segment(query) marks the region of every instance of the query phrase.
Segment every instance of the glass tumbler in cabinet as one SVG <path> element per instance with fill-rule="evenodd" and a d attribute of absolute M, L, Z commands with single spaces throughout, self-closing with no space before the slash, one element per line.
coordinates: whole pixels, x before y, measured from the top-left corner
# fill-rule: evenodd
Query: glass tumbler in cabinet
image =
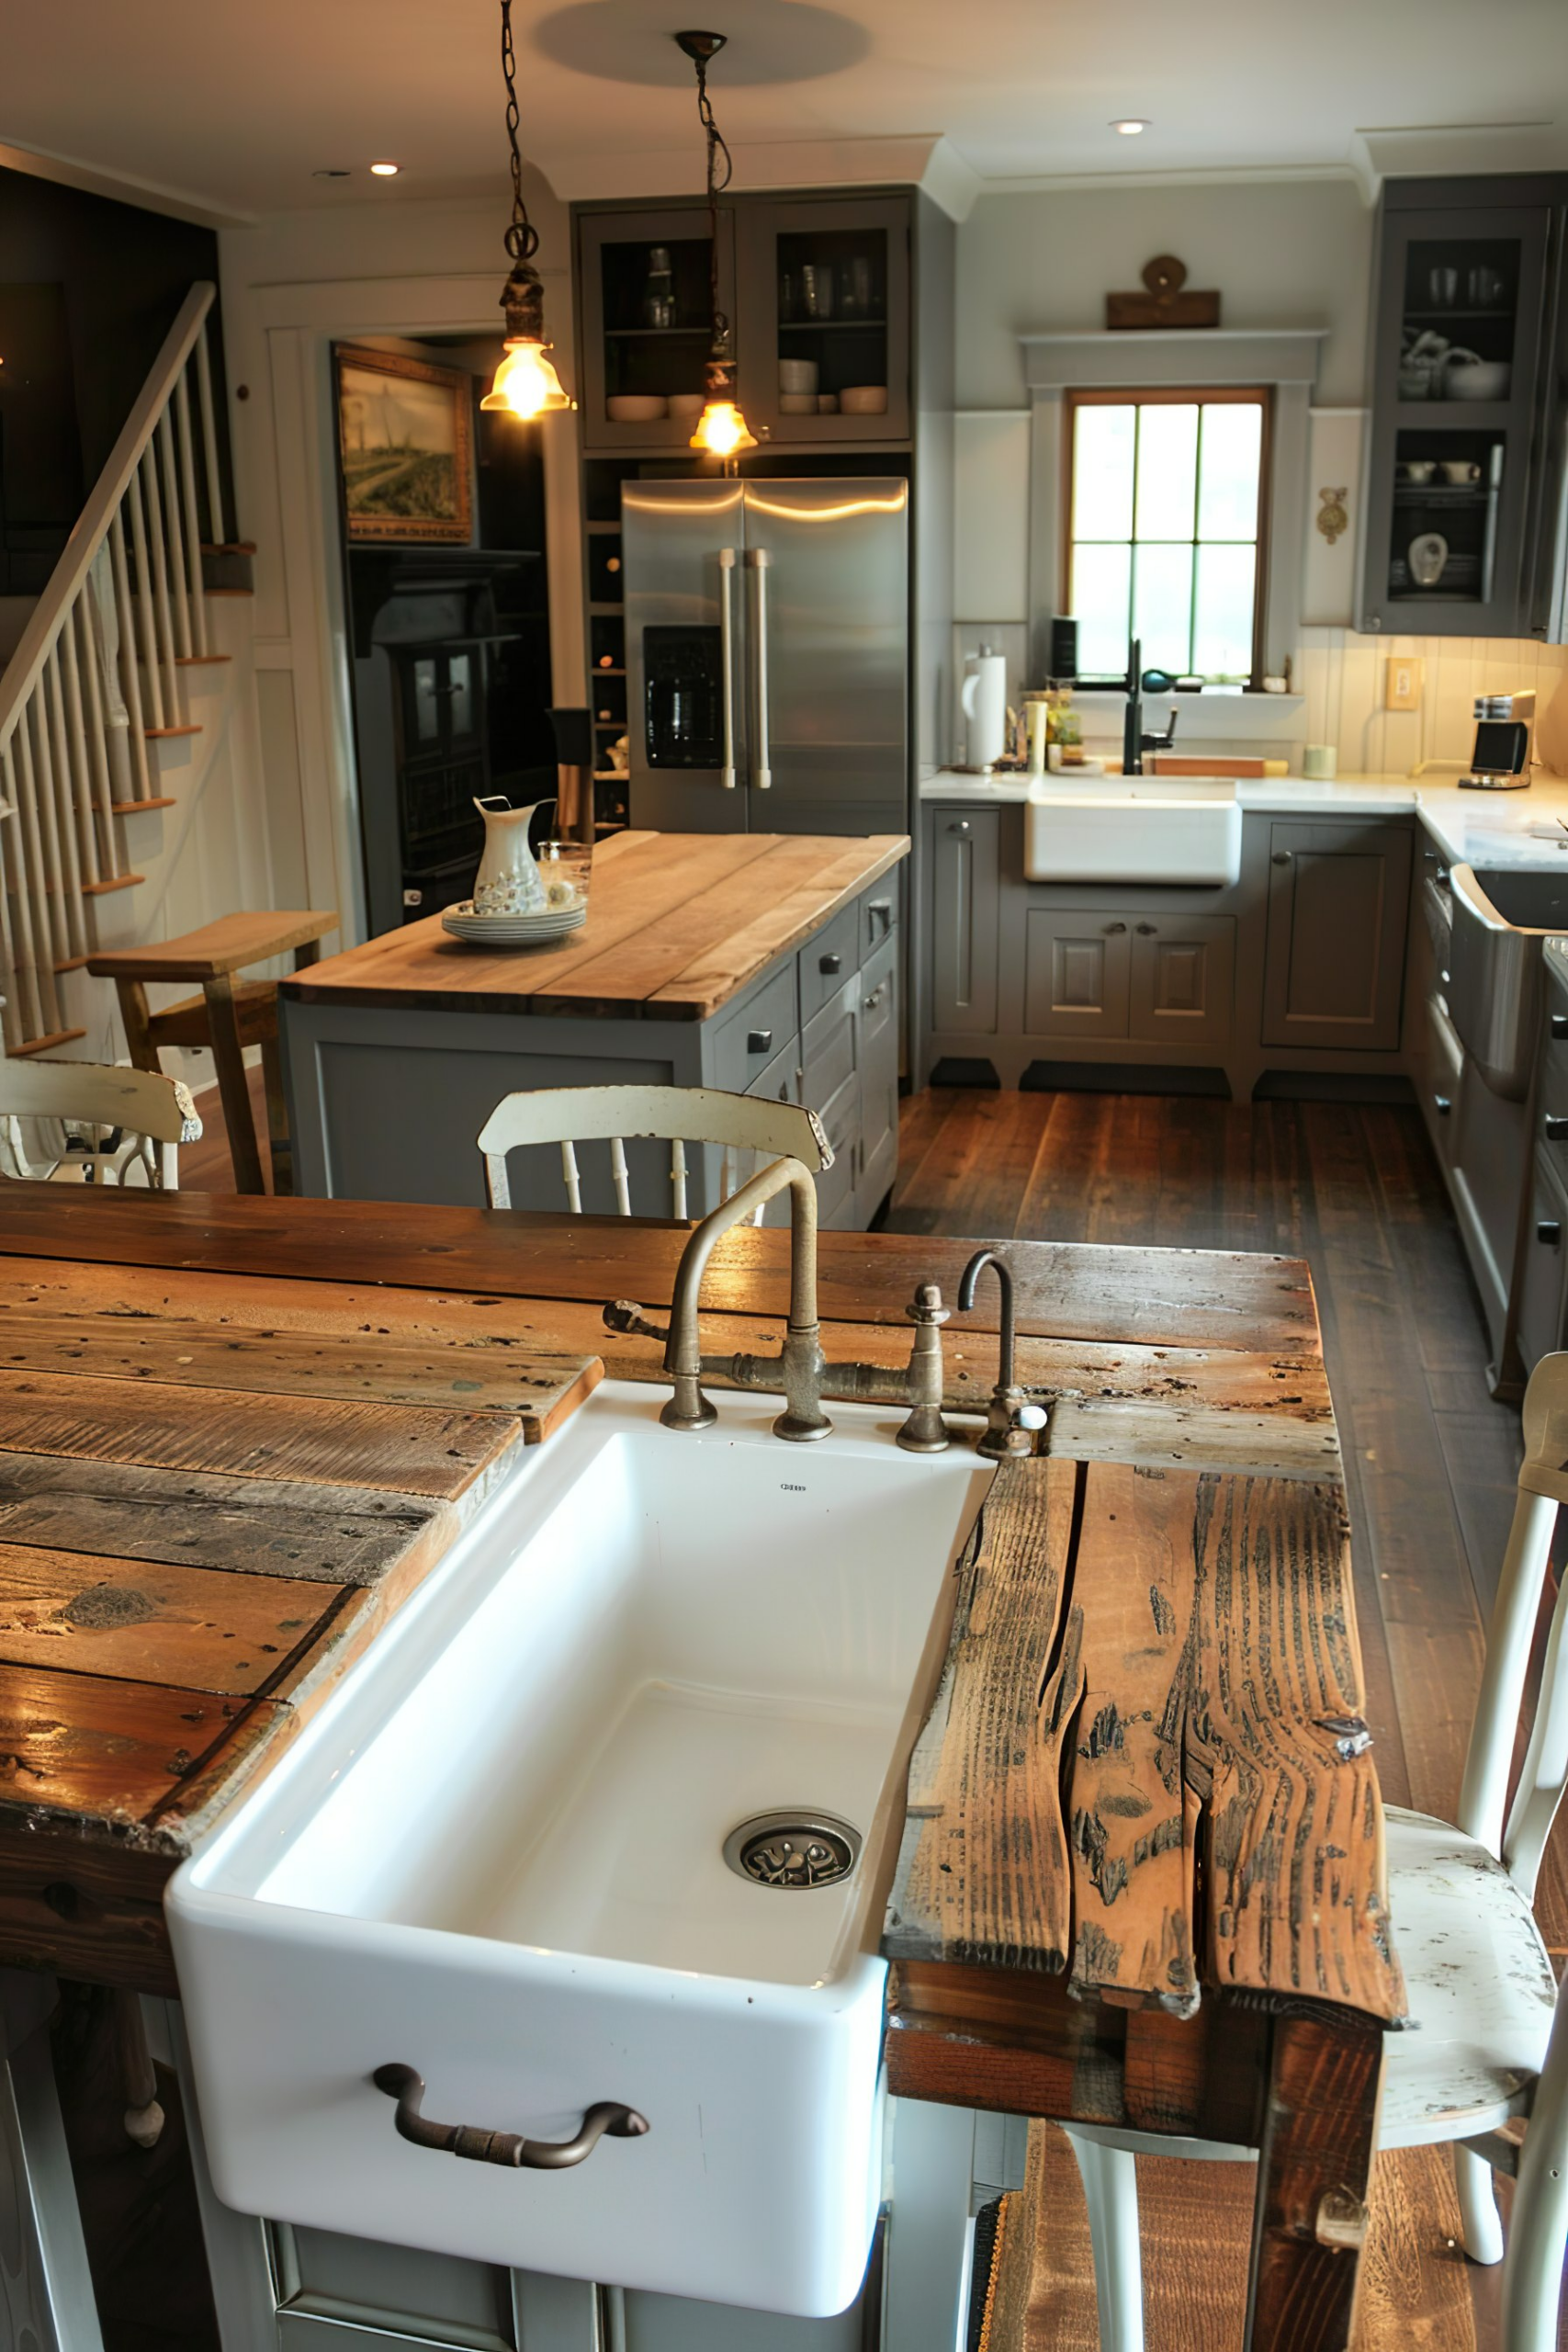
<path fill-rule="evenodd" d="M 754 201 L 742 217 L 740 293 L 746 405 L 774 441 L 788 444 L 899 443 L 910 435 L 909 199 L 897 198 Z"/>

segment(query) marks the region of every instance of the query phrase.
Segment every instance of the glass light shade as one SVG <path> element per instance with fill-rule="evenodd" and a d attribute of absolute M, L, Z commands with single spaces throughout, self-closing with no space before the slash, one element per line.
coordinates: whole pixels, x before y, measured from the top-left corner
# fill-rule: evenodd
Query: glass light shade
<path fill-rule="evenodd" d="M 689 444 L 691 447 L 724 457 L 759 445 L 748 427 L 742 413 L 732 399 L 709 397 Z"/>
<path fill-rule="evenodd" d="M 524 419 L 570 408 L 573 404 L 569 395 L 563 390 L 545 344 L 534 339 L 508 340 L 491 390 L 481 399 L 480 407 L 488 411 L 505 411 Z"/>

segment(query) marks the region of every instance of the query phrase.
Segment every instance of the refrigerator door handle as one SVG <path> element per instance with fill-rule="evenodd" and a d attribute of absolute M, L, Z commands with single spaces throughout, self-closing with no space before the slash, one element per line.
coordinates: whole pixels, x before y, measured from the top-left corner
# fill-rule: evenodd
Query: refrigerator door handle
<path fill-rule="evenodd" d="M 718 549 L 722 694 L 723 756 L 720 781 L 722 788 L 733 791 L 737 785 L 735 736 L 732 576 L 738 557 L 734 547 Z"/>
<path fill-rule="evenodd" d="M 766 790 L 772 786 L 769 716 L 769 662 L 767 605 L 767 574 L 773 560 L 767 548 L 748 549 L 745 560 L 755 575 L 755 623 L 752 635 L 754 726 L 754 752 L 750 781 L 754 789 Z"/>

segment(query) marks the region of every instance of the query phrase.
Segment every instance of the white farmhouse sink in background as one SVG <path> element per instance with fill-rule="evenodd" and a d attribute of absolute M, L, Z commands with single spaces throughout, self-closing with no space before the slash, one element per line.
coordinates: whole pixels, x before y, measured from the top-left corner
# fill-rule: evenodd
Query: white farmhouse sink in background
<path fill-rule="evenodd" d="M 1032 880 L 1213 886 L 1235 883 L 1239 874 L 1243 820 L 1234 778 L 1117 776 L 1065 780 L 1053 777 L 1032 786 L 1025 809 L 1025 872 Z"/>
<path fill-rule="evenodd" d="M 801 1447 L 770 1435 L 778 1400 L 721 1396 L 716 1429 L 691 1436 L 658 1425 L 662 1389 L 606 1382 L 562 1430 L 527 1458 L 253 1799 L 174 1879 L 167 1904 L 212 2171 L 220 2198 L 237 2210 L 488 2261 L 812 2317 L 842 2310 L 860 2288 L 880 2192 L 879 2061 L 885 1965 L 875 1954 L 909 1747 L 945 1636 L 950 1573 L 991 1475 L 966 1448 L 924 1459 L 896 1449 L 897 1410 L 833 1406 L 834 1435 Z M 604 2140 L 570 2170 L 511 2170 L 408 2144 L 372 2072 L 397 2063 L 424 2076 L 427 2117 L 544 2140 L 570 2139 L 595 2102 L 624 2102 L 648 2119 L 646 2137 Z M 724 1842 L 739 1823 L 774 1809 L 835 1815 L 864 1838 L 857 1868 L 835 1885 L 760 1885 L 726 1864 Z"/>

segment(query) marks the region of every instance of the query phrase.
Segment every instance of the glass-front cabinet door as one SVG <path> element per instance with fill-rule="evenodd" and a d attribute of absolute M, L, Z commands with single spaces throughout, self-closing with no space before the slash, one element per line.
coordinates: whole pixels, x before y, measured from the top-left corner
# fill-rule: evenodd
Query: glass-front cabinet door
<path fill-rule="evenodd" d="M 583 448 L 596 453 L 685 447 L 703 408 L 705 365 L 711 339 L 710 243 L 705 207 L 583 215 L 578 219 L 581 301 L 581 400 Z M 719 212 L 719 303 L 734 322 L 736 311 L 734 214 L 728 207 Z"/>
<path fill-rule="evenodd" d="M 1372 445 L 1360 627 L 1412 634 L 1522 634 L 1532 451 L 1549 215 L 1541 209 L 1472 206 L 1459 209 L 1386 208 L 1382 220 Z"/>
<path fill-rule="evenodd" d="M 904 198 L 748 200 L 740 230 L 740 385 L 747 419 L 760 437 L 784 444 L 908 441 L 910 432 L 909 201 Z"/>

